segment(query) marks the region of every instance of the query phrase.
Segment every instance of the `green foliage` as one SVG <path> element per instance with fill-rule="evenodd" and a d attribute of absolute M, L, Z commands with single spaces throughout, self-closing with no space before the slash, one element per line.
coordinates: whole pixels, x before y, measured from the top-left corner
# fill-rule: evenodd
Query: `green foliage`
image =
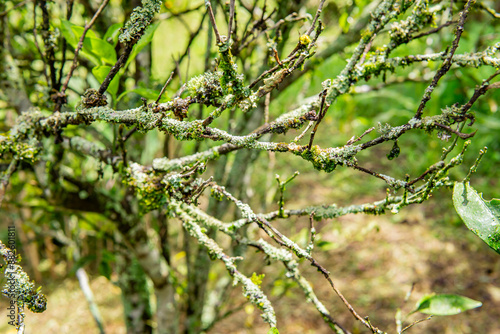
<path fill-rule="evenodd" d="M 276 327 L 272 327 L 268 332 L 268 334 L 279 334 L 279 332 L 277 328 Z"/>
<path fill-rule="evenodd" d="M 450 294 L 433 294 L 424 297 L 417 302 L 416 309 L 412 312 L 419 312 L 431 315 L 444 316 L 453 315 L 472 309 L 482 306 L 481 302 L 462 296 Z"/>
<path fill-rule="evenodd" d="M 108 64 L 109 65 L 114 65 L 117 60 L 115 51 L 113 45 L 107 42 L 106 39 L 99 39 L 92 30 L 88 30 L 83 43 L 82 54 L 95 64 L 97 66 Z M 66 20 L 61 20 L 61 27 L 60 25 L 61 32 L 71 46 L 76 49 L 80 39 L 84 32 L 84 28 L 76 25 Z"/>
<path fill-rule="evenodd" d="M 480 238 L 494 250 L 500 254 L 500 199 L 494 199 L 487 201 L 482 198 L 482 195 L 477 193 L 475 189 L 470 186 L 469 182 L 455 182 L 453 190 L 453 201 L 456 211 L 470 230 Z"/>
<path fill-rule="evenodd" d="M 303 298 L 326 326 L 339 333 L 344 331 L 336 320 L 345 320 L 337 306 L 332 314 L 316 295 L 321 283 L 307 281 L 302 262 L 311 263 L 356 318 L 370 333 L 382 332 L 356 311 L 358 303 L 385 296 L 375 287 L 349 304 L 338 289 L 339 270 L 352 267 L 346 257 L 363 255 L 365 249 L 350 247 L 374 236 L 378 224 L 370 222 L 356 231 L 342 217 L 354 214 L 380 215 L 425 202 L 435 195 L 446 196 L 453 185 L 455 206 L 469 228 L 498 252 L 498 200 L 484 201 L 470 186 L 457 182 L 472 164 L 475 180 L 487 194 L 498 188 L 500 153 L 497 72 L 499 65 L 498 21 L 478 6 L 467 12 L 464 2 L 398 1 L 279 1 L 262 6 L 258 0 L 253 9 L 244 2 L 200 2 L 143 0 L 138 8 L 130 8 L 130 3 L 110 1 L 87 32 L 67 89 L 62 87 L 72 67 L 74 52 L 96 4 L 55 2 L 39 1 L 34 6 L 10 1 L 0 3 L 4 29 L 0 30 L 4 63 L 0 65 L 0 200 L 7 215 L 23 221 L 23 226 L 30 234 L 49 236 L 63 246 L 55 251 L 58 261 L 74 265 L 67 275 L 84 266 L 94 274 L 120 281 L 129 330 L 148 332 L 129 321 L 134 314 L 145 327 L 155 325 L 159 333 L 207 331 L 234 312 L 245 299 L 260 310 L 272 333 L 278 333 L 276 313 L 268 296 Z M 417 311 L 432 314 L 455 314 L 477 304 L 454 295 L 440 295 L 420 300 Z M 456 39 L 459 46 L 450 61 L 453 66 L 431 86 Z M 491 148 L 480 167 L 467 152 L 487 145 Z M 30 292 L 27 301 L 36 310 L 43 309 L 43 297 Z M 274 174 L 290 177 L 276 186 Z M 240 297 L 232 292 L 232 284 L 242 286 Z M 316 136 L 313 145 L 308 145 L 312 128 Z M 490 219 L 494 224 L 479 224 L 480 218 Z M 225 37 L 230 19 L 234 31 Z M 468 202 L 456 202 L 465 192 Z M 161 319 L 184 319 L 183 324 Z M 384 265 L 377 257 L 372 266 Z M 455 31 L 464 31 L 459 41 Z M 415 113 L 424 104 L 422 116 Z"/>

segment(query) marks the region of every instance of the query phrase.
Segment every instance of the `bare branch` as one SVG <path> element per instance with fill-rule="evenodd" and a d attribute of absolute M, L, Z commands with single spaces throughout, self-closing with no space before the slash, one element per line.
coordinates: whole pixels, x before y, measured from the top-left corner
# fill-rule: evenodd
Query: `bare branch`
<path fill-rule="evenodd" d="M 62 104 L 66 102 L 65 96 L 65 92 L 68 86 L 69 82 L 78 63 L 78 55 L 82 47 L 87 33 L 93 25 L 98 17 L 106 6 L 110 0 L 103 0 L 101 4 L 96 12 L 88 24 L 86 24 L 84 30 L 76 48 L 75 51 L 72 65 L 67 75 L 64 83 L 62 87 L 60 92 L 64 98 L 57 103 L 55 110 L 59 111 Z"/>

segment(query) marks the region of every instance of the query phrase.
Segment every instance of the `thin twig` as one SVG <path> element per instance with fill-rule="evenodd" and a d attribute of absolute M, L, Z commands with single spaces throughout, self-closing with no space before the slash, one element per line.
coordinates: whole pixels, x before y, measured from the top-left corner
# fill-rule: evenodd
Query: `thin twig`
<path fill-rule="evenodd" d="M 184 59 L 188 54 L 190 48 L 195 39 L 203 29 L 202 28 L 205 19 L 207 15 L 207 12 L 205 12 L 202 17 L 200 21 L 200 23 L 197 29 L 192 33 L 191 33 L 183 54 L 179 56 L 179 57 L 176 61 L 172 54 L 172 56 L 175 65 L 171 72 L 175 72 L 174 73 L 173 79 L 177 76 L 179 76 L 179 78 L 182 84 L 182 79 L 181 74 L 179 68 L 180 65 Z M 208 59 L 210 55 L 208 55 L 206 59 Z M 206 63 L 208 63 L 208 60 L 206 60 Z M 209 39 L 211 40 L 211 35 Z M 175 94 L 178 95 L 180 94 Z"/>
<path fill-rule="evenodd" d="M 175 70 L 172 72 L 175 72 L 177 75 L 179 79 L 181 87 L 182 85 L 183 87 L 183 82 L 181 73 L 179 60 L 181 59 L 180 56 L 178 61 L 173 54 L 171 56 L 173 61 L 174 61 L 175 66 Z M 179 92 L 177 92 L 176 96 L 180 96 L 181 93 Z"/>
<path fill-rule="evenodd" d="M 426 171 L 416 178 L 411 181 L 407 182 L 407 186 L 411 186 L 417 182 L 424 179 L 426 176 L 437 171 L 438 171 L 443 168 L 445 164 L 442 160 L 438 162 L 429 167 Z"/>
<path fill-rule="evenodd" d="M 40 8 L 42 12 L 42 23 L 41 27 L 42 31 L 42 37 L 44 41 L 45 51 L 44 53 L 45 57 L 45 62 L 47 63 L 50 70 L 50 85 L 51 89 L 55 89 L 57 82 L 56 78 L 55 59 L 55 44 L 49 41 L 51 39 L 50 22 L 50 16 L 49 12 L 47 8 L 47 0 L 40 0 Z"/>
<path fill-rule="evenodd" d="M 213 13 L 211 4 L 209 0 L 205 0 L 205 5 L 209 14 L 209 17 L 212 24 L 212 27 L 214 31 L 216 38 L 217 45 L 221 43 L 221 37 L 219 33 L 215 19 L 215 17 Z"/>
<path fill-rule="evenodd" d="M 457 23 L 455 38 L 453 42 L 450 50 L 447 57 L 439 69 L 436 73 L 431 83 L 427 88 L 422 99 L 415 116 L 416 119 L 420 119 L 422 116 L 423 110 L 426 105 L 426 103 L 430 100 L 432 92 L 433 92 L 439 81 L 448 71 L 451 67 L 453 60 L 453 56 L 458 47 L 462 34 L 464 30 L 464 26 L 470 7 L 472 6 L 473 0 L 468 0 L 463 10 L 458 24 Z"/>
<path fill-rule="evenodd" d="M 252 38 L 248 39 L 251 34 L 245 35 L 235 53 L 237 54 L 250 45 L 254 41 L 264 34 L 266 34 L 270 31 L 276 30 L 285 23 L 290 23 L 303 20 L 306 16 L 300 16 L 296 13 L 292 13 L 283 19 L 281 19 L 272 26 L 268 27 L 265 29 L 260 29 L 267 26 L 264 24 L 265 20 L 268 20 L 272 13 L 263 21 L 259 24 L 255 26 L 261 30 L 256 34 L 254 34 Z M 259 29 L 254 29 L 257 30 Z"/>
<path fill-rule="evenodd" d="M 326 113 L 326 111 L 329 107 L 329 105 L 328 104 L 325 108 L 325 101 L 327 93 L 327 90 L 324 90 L 321 94 L 321 104 L 320 106 L 318 118 L 315 126 L 311 133 L 310 140 L 308 146 L 308 150 L 310 151 L 311 150 L 314 138 L 320 123 Z"/>
<path fill-rule="evenodd" d="M 493 88 L 497 88 L 498 82 L 491 84 L 488 83 L 494 78 L 500 74 L 500 70 L 497 71 L 487 79 L 483 83 L 480 87 L 475 89 L 473 96 L 469 100 L 469 101 L 460 108 L 460 114 L 465 117 L 465 116 L 468 111 L 477 100 L 481 96 L 485 94 L 488 90 Z M 444 160 L 449 153 L 454 149 L 458 141 L 458 135 L 449 147 L 444 150 L 440 160 Z M 465 126 L 465 122 L 460 124 L 460 125 L 457 131 L 461 132 Z"/>
<path fill-rule="evenodd" d="M 463 133 L 448 126 L 435 122 L 434 124 L 437 126 L 442 128 L 457 135 L 458 136 L 462 139 L 467 139 L 472 137 L 476 134 L 477 130 L 472 133 L 468 134 Z"/>
<path fill-rule="evenodd" d="M 273 48 L 273 51 L 274 57 L 279 66 L 282 66 L 283 65 L 280 59 L 279 60 L 279 55 L 277 50 L 275 49 L 277 48 Z"/>
<path fill-rule="evenodd" d="M 450 21 L 448 21 L 441 25 L 428 31 L 427 31 L 411 37 L 411 40 L 418 39 L 425 36 L 435 33 L 446 27 L 450 25 L 458 22 L 459 21 L 452 20 Z"/>
<path fill-rule="evenodd" d="M 125 64 L 129 57 L 137 40 L 126 43 L 125 47 L 117 62 L 115 63 L 101 85 L 98 92 L 101 96 L 105 93 L 111 82 L 118 72 Z"/>
<path fill-rule="evenodd" d="M 62 56 L 61 63 L 59 71 L 59 76 L 57 84 L 57 89 L 59 90 L 61 86 L 61 82 L 63 77 L 63 73 L 66 61 L 67 40 L 64 37 L 62 40 L 62 45 L 61 50 Z M 73 6 L 74 2 L 73 0 L 68 0 L 67 2 L 66 0 L 67 6 L 66 20 L 69 21 L 71 18 L 73 10 Z"/>
<path fill-rule="evenodd" d="M 372 127 L 368 129 L 362 134 L 358 137 L 356 138 L 354 135 L 351 139 L 350 138 L 346 144 L 347 145 L 351 145 L 356 142 L 360 141 L 363 137 L 370 133 L 374 130 L 375 130 L 375 127 Z"/>
<path fill-rule="evenodd" d="M 321 0 L 312 23 L 310 27 L 307 31 L 306 34 L 309 35 L 312 33 L 315 28 L 317 22 L 322 11 L 324 3 L 327 1 L 325 0 Z"/>
<path fill-rule="evenodd" d="M 76 69 L 78 61 L 78 55 L 83 45 L 86 34 L 94 24 L 97 18 L 105 7 L 108 4 L 109 0 L 103 0 L 103 1 L 89 23 L 85 25 L 85 27 L 81 37 L 75 50 L 73 61 L 73 63 L 66 77 L 65 81 L 61 90 L 61 93 L 64 94 L 67 88 L 74 71 Z"/>
<path fill-rule="evenodd" d="M 377 35 L 378 34 L 373 34 L 370 40 L 365 47 L 365 48 L 359 62 L 360 66 L 361 65 L 363 64 L 369 51 L 370 50 L 374 40 Z"/>
<path fill-rule="evenodd" d="M 480 2 L 481 3 L 478 3 L 479 8 L 483 9 L 484 10 L 488 13 L 493 17 L 497 19 L 500 19 L 500 14 L 495 11 L 494 9 L 487 7 L 484 3 Z"/>
<path fill-rule="evenodd" d="M 483 82 L 483 85 L 476 89 L 473 95 L 469 101 L 461 107 L 460 112 L 464 116 L 467 112 L 481 95 L 485 94 L 489 89 L 494 89 L 498 88 L 499 83 L 498 82 L 491 84 L 488 83 L 497 76 L 500 75 L 500 70 L 498 70 Z"/>
<path fill-rule="evenodd" d="M 300 257 L 306 258 L 317 270 L 321 272 L 332 288 L 346 306 L 356 319 L 363 323 L 363 325 L 370 329 L 374 333 L 384 333 L 375 327 L 368 321 L 359 315 L 336 286 L 330 276 L 329 272 L 309 254 L 285 236 L 264 218 L 260 216 L 253 215 L 253 219 L 265 233 L 280 245 L 297 253 L 300 253 Z M 241 203 L 240 201 L 222 187 L 214 184 L 212 188 L 216 189 L 234 203 Z"/>
<path fill-rule="evenodd" d="M 49 78 L 47 74 L 45 57 L 43 52 L 42 51 L 38 42 L 37 26 L 37 22 L 36 18 L 37 18 L 36 12 L 37 6 L 37 0 L 33 0 L 33 27 L 32 31 L 33 33 L 34 43 L 40 55 L 41 59 L 43 62 L 43 73 L 45 78 L 47 82 L 49 82 Z"/>
<path fill-rule="evenodd" d="M 413 189 L 408 186 L 408 182 L 402 181 L 394 182 L 396 181 L 394 178 L 378 173 L 366 168 L 360 166 L 356 164 L 349 164 L 348 166 L 378 178 L 384 181 L 390 186 L 394 188 L 399 185 L 399 182 L 403 184 L 405 189 L 410 191 L 412 193 L 416 193 Z"/>
<path fill-rule="evenodd" d="M 243 2 L 240 2 L 245 9 L 249 12 L 250 16 L 247 22 L 243 31 L 248 32 L 249 30 L 250 23 L 252 22 L 254 14 L 254 12 L 258 2 L 258 0 L 254 0 L 252 7 L 253 8 L 247 8 L 244 4 Z"/>
<path fill-rule="evenodd" d="M 268 124 L 269 120 L 269 111 L 270 101 L 271 93 L 267 93 L 265 97 L 264 110 L 264 123 L 267 124 Z"/>
<path fill-rule="evenodd" d="M 469 171 L 464 180 L 464 182 L 467 181 L 467 183 L 470 179 L 472 174 L 476 172 L 477 170 L 477 168 L 484 155 L 485 155 L 487 151 L 487 147 L 482 147 L 484 148 L 480 150 L 479 155 L 475 162 L 474 162 L 473 166 L 470 167 Z"/>
<path fill-rule="evenodd" d="M 232 28 L 235 12 L 235 0 L 230 0 L 230 16 L 228 26 L 228 39 L 230 39 L 232 35 Z"/>
<path fill-rule="evenodd" d="M 123 138 L 122 136 L 122 141 L 124 142 L 128 140 L 132 135 L 134 133 L 137 131 L 137 127 L 135 127 L 129 131 Z"/>
<path fill-rule="evenodd" d="M 404 328 L 399 334 L 403 333 L 404 332 L 409 329 L 415 325 L 425 321 L 430 320 L 433 316 L 434 315 L 430 315 L 429 317 L 421 319 L 415 321 L 411 324 Z"/>
<path fill-rule="evenodd" d="M 156 105 L 158 105 L 161 98 L 166 88 L 171 81 L 173 77 L 174 73 L 174 71 L 172 71 L 169 77 L 166 82 L 162 88 L 158 97 L 156 101 L 155 100 Z"/>

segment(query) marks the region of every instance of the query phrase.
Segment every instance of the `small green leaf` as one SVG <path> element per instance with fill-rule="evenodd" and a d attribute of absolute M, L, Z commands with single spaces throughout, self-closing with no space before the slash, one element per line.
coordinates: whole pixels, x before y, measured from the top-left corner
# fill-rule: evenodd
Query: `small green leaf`
<path fill-rule="evenodd" d="M 97 37 L 95 33 L 91 30 L 88 30 L 86 34 L 81 52 L 82 55 L 92 61 L 95 65 L 114 64 L 117 62 L 116 53 L 113 46 L 105 41 Z M 67 41 L 73 48 L 77 48 L 78 43 L 84 31 L 84 27 L 75 25 L 66 20 L 61 20 L 61 32 Z"/>
<path fill-rule="evenodd" d="M 107 42 L 112 44 L 115 47 L 118 41 L 118 37 L 120 33 L 120 28 L 124 25 L 120 23 L 116 23 L 116 24 L 111 25 L 107 30 L 103 38 L 103 40 Z"/>
<path fill-rule="evenodd" d="M 325 251 L 332 250 L 338 248 L 338 244 L 336 243 L 324 240 L 321 240 L 316 243 L 316 245 L 317 247 Z"/>
<path fill-rule="evenodd" d="M 279 334 L 279 332 L 277 328 L 276 327 L 272 327 L 268 332 L 267 334 Z"/>
<path fill-rule="evenodd" d="M 78 41 L 74 33 L 71 28 L 71 24 L 72 25 L 69 21 L 65 20 L 62 19 L 60 29 L 61 33 L 67 42 L 69 44 L 74 48 L 75 48 L 78 42 Z"/>
<path fill-rule="evenodd" d="M 450 294 L 439 294 L 437 295 L 434 294 L 423 297 L 420 301 L 417 302 L 416 308 L 412 313 L 417 311 L 425 314 L 434 315 L 446 316 L 447 315 L 454 315 L 462 312 L 468 310 L 476 308 L 482 306 L 481 302 L 463 296 Z"/>
<path fill-rule="evenodd" d="M 86 37 L 84 40 L 84 44 L 83 46 L 84 50 L 93 54 L 98 57 L 102 64 L 106 63 L 112 65 L 116 63 L 117 59 L 115 50 L 112 45 L 98 38 Z"/>
<path fill-rule="evenodd" d="M 453 201 L 456 211 L 469 229 L 483 240 L 487 244 L 498 253 L 500 253 L 500 199 L 494 199 L 490 201 L 483 200 L 481 193 L 479 194 L 467 183 L 455 182 L 453 193 Z"/>
<path fill-rule="evenodd" d="M 76 48 L 80 38 L 83 33 L 84 29 L 84 28 L 76 25 L 66 20 L 62 19 L 60 28 L 62 34 L 68 43 L 74 48 Z M 98 38 L 92 30 L 88 30 L 86 37 L 89 37 Z"/>

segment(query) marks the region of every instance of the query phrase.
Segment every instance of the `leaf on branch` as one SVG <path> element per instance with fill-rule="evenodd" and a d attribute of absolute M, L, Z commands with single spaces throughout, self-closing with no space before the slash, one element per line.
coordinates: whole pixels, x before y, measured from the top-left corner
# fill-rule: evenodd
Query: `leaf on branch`
<path fill-rule="evenodd" d="M 108 64 L 112 65 L 116 63 L 117 59 L 115 50 L 112 44 L 109 43 L 102 39 L 98 38 L 92 30 L 88 30 L 84 40 L 83 47 L 81 51 L 82 55 L 84 56 L 96 65 L 101 65 Z M 83 33 L 85 28 L 74 24 L 66 20 L 61 20 L 61 32 L 64 37 L 71 46 L 76 49 L 79 41 Z"/>
<path fill-rule="evenodd" d="M 424 297 L 417 302 L 416 309 L 411 313 L 417 312 L 417 311 L 425 314 L 442 316 L 459 314 L 459 313 L 482 306 L 481 302 L 463 296 L 451 294 L 432 294 Z"/>
<path fill-rule="evenodd" d="M 481 194 L 479 194 L 471 187 L 469 183 L 455 182 L 453 193 L 453 201 L 456 211 L 469 229 L 483 240 L 487 244 L 498 253 L 500 253 L 500 199 L 494 199 L 487 201 L 483 199 Z"/>
<path fill-rule="evenodd" d="M 117 59 L 115 50 L 112 45 L 101 39 L 97 38 L 91 38 L 87 37 L 84 39 L 83 48 L 84 50 L 90 52 L 99 58 L 100 62 L 104 64 L 108 64 L 113 65 L 116 63 Z"/>
<path fill-rule="evenodd" d="M 119 23 L 115 23 L 108 28 L 103 38 L 104 41 L 111 43 L 114 47 L 117 45 L 118 41 L 118 37 L 120 33 L 120 29 L 122 28 L 123 24 Z"/>

